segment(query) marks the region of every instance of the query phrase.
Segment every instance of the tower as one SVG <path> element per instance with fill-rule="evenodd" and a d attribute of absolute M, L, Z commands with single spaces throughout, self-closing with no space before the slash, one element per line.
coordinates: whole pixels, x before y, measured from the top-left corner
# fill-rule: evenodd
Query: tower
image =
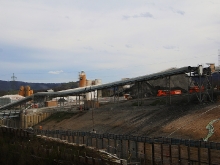
<path fill-rule="evenodd" d="M 220 49 L 218 49 L 218 69 L 219 71 L 220 63 Z"/>
<path fill-rule="evenodd" d="M 15 81 L 17 78 L 14 74 L 13 72 L 13 76 L 11 78 L 11 87 L 12 91 L 16 89 L 16 81 Z"/>

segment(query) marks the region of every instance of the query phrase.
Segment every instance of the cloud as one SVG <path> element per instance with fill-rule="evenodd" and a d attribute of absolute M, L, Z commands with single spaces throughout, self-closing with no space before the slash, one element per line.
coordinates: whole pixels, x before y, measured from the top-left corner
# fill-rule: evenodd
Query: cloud
<path fill-rule="evenodd" d="M 132 16 L 125 15 L 124 14 L 123 19 L 128 19 Z"/>
<path fill-rule="evenodd" d="M 178 49 L 178 47 L 170 45 L 166 45 L 168 46 L 162 46 L 166 49 Z"/>
<path fill-rule="evenodd" d="M 141 13 L 139 17 L 144 17 L 149 18 L 147 17 L 152 18 L 153 16 L 151 13 L 147 12 L 145 13 Z"/>
<path fill-rule="evenodd" d="M 153 16 L 151 13 L 147 12 L 143 13 L 142 13 L 138 15 L 131 15 L 133 16 L 125 15 L 124 14 L 123 19 L 136 18 L 152 18 Z"/>
<path fill-rule="evenodd" d="M 59 74 L 64 72 L 61 70 L 59 71 L 50 71 L 47 73 L 52 74 Z"/>
<path fill-rule="evenodd" d="M 186 12 L 179 10 L 175 12 L 182 15 L 186 14 L 184 13 Z"/>
<path fill-rule="evenodd" d="M 132 48 L 132 46 L 128 44 L 124 45 L 128 48 Z"/>
<path fill-rule="evenodd" d="M 94 49 L 92 48 L 88 46 L 89 47 L 83 47 L 83 49 L 91 51 Z"/>
<path fill-rule="evenodd" d="M 173 13 L 178 13 L 176 14 L 184 15 L 185 13 L 185 12 L 181 10 L 177 10 L 171 7 L 172 8 L 170 8 Z"/>
<path fill-rule="evenodd" d="M 195 65 L 208 62 L 216 61 L 217 55 L 210 58 L 209 54 L 216 54 L 220 44 L 219 21 L 220 13 L 219 6 L 206 1 L 200 2 L 199 0 L 191 1 L 182 1 L 178 3 L 174 3 L 170 1 L 151 1 L 155 4 L 148 4 L 144 1 L 137 1 L 123 0 L 119 2 L 114 0 L 107 4 L 104 1 L 99 3 L 81 1 L 77 3 L 70 1 L 66 4 L 51 0 L 46 1 L 40 0 L 38 1 L 2 1 L 0 8 L 0 18 L 1 22 L 0 31 L 0 60 L 1 79 L 6 80 L 10 80 L 12 73 L 15 73 L 19 80 L 30 81 L 59 82 L 64 81 L 68 82 L 77 77 L 79 71 L 84 70 L 91 73 L 87 74 L 94 77 L 94 70 L 104 73 L 93 78 L 102 78 L 103 82 L 107 80 L 112 81 L 120 77 L 132 77 L 162 70 L 177 65 L 177 62 L 179 67 L 187 65 Z M 190 58 L 193 54 L 207 55 L 207 58 L 199 58 L 198 61 L 192 60 L 183 61 L 178 59 Z M 126 72 L 120 72 L 123 68 Z M 61 68 L 65 73 L 60 72 Z M 149 68 L 145 68 L 147 63 Z M 173 59 L 176 61 L 172 63 Z"/>

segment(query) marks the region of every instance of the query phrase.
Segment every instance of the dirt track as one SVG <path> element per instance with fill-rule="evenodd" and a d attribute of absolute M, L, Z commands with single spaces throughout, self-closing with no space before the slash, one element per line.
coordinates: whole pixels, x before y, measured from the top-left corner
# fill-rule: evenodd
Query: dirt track
<path fill-rule="evenodd" d="M 44 129 L 66 129 L 85 131 L 90 131 L 94 128 L 97 133 L 109 133 L 120 134 L 141 135 L 151 137 L 162 137 L 160 136 L 169 137 L 187 139 L 191 139 L 200 140 L 208 135 L 208 131 L 206 128 L 207 124 L 212 120 L 220 118 L 220 106 L 218 106 L 218 103 L 208 104 L 193 104 L 177 103 L 171 106 L 165 105 L 151 105 L 146 102 L 140 107 L 136 106 L 132 106 L 132 102 L 126 102 L 124 103 L 118 103 L 114 104 L 104 105 L 97 109 L 85 111 L 80 112 L 79 110 L 76 114 L 69 119 L 66 119 L 59 122 L 52 120 L 47 120 L 41 123 Z M 215 130 L 213 135 L 209 139 L 209 141 L 213 141 L 220 142 L 220 121 L 216 121 L 213 125 Z"/>

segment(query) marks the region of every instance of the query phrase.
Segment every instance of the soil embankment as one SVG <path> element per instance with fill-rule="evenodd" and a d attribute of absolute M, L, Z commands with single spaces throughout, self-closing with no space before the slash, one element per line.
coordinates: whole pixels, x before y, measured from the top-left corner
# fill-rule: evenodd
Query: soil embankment
<path fill-rule="evenodd" d="M 135 135 L 153 137 L 164 137 L 188 139 L 200 140 L 206 137 L 209 131 L 205 128 L 211 121 L 220 118 L 220 107 L 218 103 L 200 104 L 189 104 L 178 102 L 173 105 L 161 105 L 150 103 L 146 103 L 141 106 L 135 106 L 134 102 L 127 102 L 123 103 L 120 103 L 104 105 L 97 109 L 90 110 L 84 111 L 74 111 L 66 116 L 62 112 L 55 114 L 40 124 L 43 126 L 43 129 L 55 129 L 87 131 L 92 131 L 93 129 L 98 133 L 109 133 L 118 134 Z M 208 140 L 211 141 L 220 142 L 220 121 L 216 121 L 213 125 L 214 129 L 214 133 L 212 135 Z M 39 125 L 34 126 L 37 128 Z"/>

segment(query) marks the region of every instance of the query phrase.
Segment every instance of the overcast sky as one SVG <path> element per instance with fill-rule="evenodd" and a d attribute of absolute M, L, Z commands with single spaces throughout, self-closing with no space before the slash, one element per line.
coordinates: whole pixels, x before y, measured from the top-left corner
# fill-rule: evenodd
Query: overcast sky
<path fill-rule="evenodd" d="M 218 64 L 218 49 L 220 49 L 220 0 L 214 0 L 136 0 L 47 0 L 0 0 L 0 80 L 5 80 L 10 81 L 13 72 L 17 78 L 17 81 L 34 82 L 45 82 L 54 83 L 61 82 L 78 81 L 78 73 L 83 70 L 86 74 L 88 80 L 101 79 L 105 83 L 119 80 L 122 78 L 128 78 L 140 76 L 157 72 L 169 68 L 173 67 L 196 66 L 200 64 L 213 63 Z"/>

